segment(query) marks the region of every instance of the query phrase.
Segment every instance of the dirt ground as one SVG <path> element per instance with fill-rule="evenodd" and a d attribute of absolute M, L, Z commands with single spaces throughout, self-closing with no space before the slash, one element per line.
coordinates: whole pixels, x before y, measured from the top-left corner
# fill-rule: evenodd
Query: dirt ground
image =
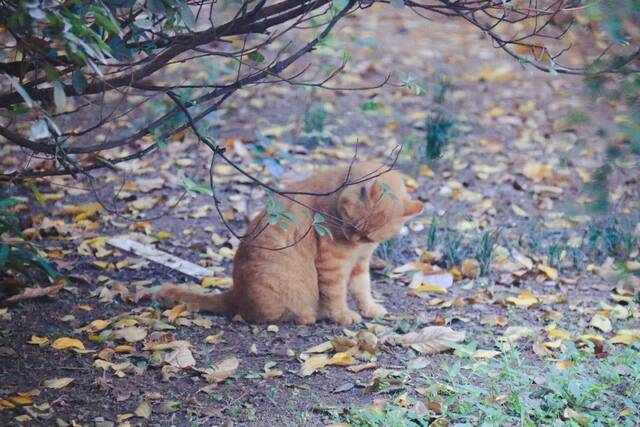
<path fill-rule="evenodd" d="M 428 21 L 387 8 L 349 18 L 337 29 L 334 41 L 311 60 L 320 61 L 336 52 L 348 51 L 353 59 L 335 85 L 367 86 L 381 81 L 391 70 L 399 81 L 412 74 L 427 92 L 391 86 L 361 92 L 329 91 L 277 85 L 239 93 L 215 119 L 217 137 L 230 147 L 234 159 L 277 185 L 304 176 L 317 167 L 350 160 L 357 140 L 362 158 L 384 158 L 397 144 L 406 143 L 398 167 L 409 175 L 413 196 L 425 202 L 425 213 L 407 226 L 406 234 L 378 251 L 385 268 L 373 272 L 375 294 L 391 313 L 385 318 L 347 328 L 324 321 L 312 326 L 247 324 L 205 314 L 173 312 L 175 319 L 149 301 L 133 302 L 122 296 L 137 286 L 149 287 L 167 283 L 197 284 L 191 277 L 104 244 L 104 237 L 126 234 L 177 256 L 213 269 L 221 277 L 229 277 L 234 243 L 216 215 L 211 198 L 203 194 L 188 195 L 172 208 L 183 192 L 182 176 L 206 184 L 210 153 L 189 137 L 149 157 L 123 165 L 124 174 L 102 172 L 94 193 L 85 179 L 55 178 L 37 184 L 47 200 L 45 207 L 31 201 L 31 193 L 12 191 L 28 198 L 22 217 L 42 238 L 37 242 L 75 282 L 53 298 L 24 301 L 0 312 L 0 400 L 21 394 L 33 402 L 0 410 L 0 425 L 139 425 L 324 425 L 339 421 L 342 411 L 403 395 L 418 397 L 416 390 L 445 377 L 459 356 L 450 352 L 425 356 L 420 369 L 406 371 L 408 377 L 380 388 L 371 387 L 373 368 L 354 373 L 345 366 L 327 366 L 308 376 L 300 376 L 301 352 L 328 340 L 363 330 L 408 332 L 433 323 L 466 332 L 466 342 L 475 342 L 479 348 L 494 350 L 507 325 L 487 323 L 485 319 L 505 317 L 508 326 L 525 326 L 543 333 L 552 318 L 574 338 L 586 333 L 613 337 L 618 329 L 638 328 L 640 320 L 630 305 L 631 316 L 614 321 L 614 330 L 605 332 L 590 325 L 594 313 L 610 303 L 615 285 L 592 272 L 607 256 L 568 251 L 557 267 L 545 271 L 556 246 L 582 238 L 595 219 L 582 210 L 585 183 L 600 164 L 604 139 L 612 138 L 616 105 L 589 101 L 580 78 L 544 75 L 524 69 L 461 21 L 439 19 Z M 412 273 L 392 274 L 397 267 L 421 259 L 428 261 L 429 230 L 437 231 L 435 249 L 446 254 L 432 262 L 451 274 L 446 255 L 458 236 L 462 241 L 454 256 L 459 262 L 477 254 L 477 241 L 485 231 L 501 230 L 490 276 L 470 280 L 453 271 L 454 282 L 445 293 L 409 293 Z M 215 179 L 229 222 L 240 232 L 246 216 L 265 205 L 265 192 L 218 164 Z M 159 360 L 164 352 L 145 349 L 146 343 L 187 340 L 197 368 L 212 368 L 233 356 L 240 362 L 232 376 L 212 385 L 193 369 L 169 369 Z M 418 162 L 428 116 L 442 111 L 455 119 L 458 132 L 439 161 Z M 636 175 L 617 176 L 612 193 L 620 218 L 637 228 L 640 186 Z M 257 131 L 270 140 L 274 151 L 287 154 L 282 177 L 275 177 L 234 146 L 238 141 L 251 149 Z M 419 356 L 413 349 L 383 344 L 374 360 L 377 368 L 402 371 Z M 100 339 L 100 331 L 81 330 L 96 320 L 108 321 L 107 329 L 136 326 L 146 331 L 146 338 L 129 342 Z M 319 146 L 301 144 L 306 120 L 319 109 L 326 113 Z M 32 337 L 81 339 L 86 351 L 58 350 L 47 344 L 30 344 Z M 547 363 L 533 349 L 536 335 L 517 341 L 522 357 L 530 367 Z M 84 220 L 73 217 L 86 211 L 67 208 L 95 202 L 96 193 L 112 211 L 89 212 Z M 60 389 L 44 386 L 45 380 L 71 377 L 73 381 Z M 526 255 L 532 265 L 513 268 L 514 253 Z M 589 113 L 589 121 L 574 123 L 578 111 Z M 530 290 L 536 302 L 520 304 Z M 440 102 L 435 101 L 444 84 L 448 89 Z"/>

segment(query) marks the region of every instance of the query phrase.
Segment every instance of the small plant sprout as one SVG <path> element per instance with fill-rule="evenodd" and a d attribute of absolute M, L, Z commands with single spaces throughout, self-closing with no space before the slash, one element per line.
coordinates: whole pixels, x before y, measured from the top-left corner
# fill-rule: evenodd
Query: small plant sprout
<path fill-rule="evenodd" d="M 428 231 L 427 240 L 427 251 L 433 251 L 436 249 L 438 233 L 437 226 L 437 218 L 434 213 L 431 219 Z"/>
<path fill-rule="evenodd" d="M 437 111 L 429 115 L 426 120 L 426 131 L 425 142 L 422 155 L 424 160 L 432 160 L 440 158 L 445 148 L 456 134 L 455 126 L 456 122 L 455 119 L 445 112 Z"/>
<path fill-rule="evenodd" d="M 502 230 L 499 229 L 494 231 L 485 231 L 482 235 L 477 246 L 475 256 L 480 265 L 480 273 L 482 276 L 489 274 L 496 244 Z"/>
<path fill-rule="evenodd" d="M 447 266 L 449 268 L 459 264 L 461 260 L 460 251 L 463 237 L 457 232 L 449 230 L 445 236 L 444 243 L 444 252 L 446 260 Z"/>

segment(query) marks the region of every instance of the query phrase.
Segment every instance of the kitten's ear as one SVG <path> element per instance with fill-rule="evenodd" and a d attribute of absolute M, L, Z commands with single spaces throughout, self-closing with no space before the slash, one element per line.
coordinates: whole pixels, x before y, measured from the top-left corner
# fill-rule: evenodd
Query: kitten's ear
<path fill-rule="evenodd" d="M 422 202 L 415 200 L 407 199 L 404 200 L 404 208 L 403 217 L 409 217 L 414 216 L 420 214 L 423 210 L 424 206 Z"/>
<path fill-rule="evenodd" d="M 348 197 L 348 195 L 344 195 L 339 198 L 338 203 L 338 212 L 341 217 L 345 219 L 348 219 L 352 217 L 354 208 L 355 208 L 355 201 Z"/>
<path fill-rule="evenodd" d="M 374 179 L 375 180 L 370 180 L 365 183 L 365 186 L 369 200 L 377 201 L 382 195 L 383 191 L 383 187 L 378 181 Z"/>

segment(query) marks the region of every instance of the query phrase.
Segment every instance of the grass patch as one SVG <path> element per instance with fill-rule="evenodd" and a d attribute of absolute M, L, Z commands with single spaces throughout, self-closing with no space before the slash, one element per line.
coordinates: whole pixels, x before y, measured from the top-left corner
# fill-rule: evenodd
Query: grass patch
<path fill-rule="evenodd" d="M 562 370 L 557 369 L 551 359 L 541 366 L 534 366 L 516 350 L 505 351 L 501 359 L 494 359 L 485 364 L 461 358 L 454 365 L 441 366 L 442 372 L 447 372 L 443 380 L 434 380 L 432 374 L 425 374 L 420 379 L 424 386 L 417 386 L 393 397 L 384 404 L 377 403 L 367 408 L 351 408 L 342 415 L 340 420 L 352 426 L 372 427 L 377 426 L 526 426 L 634 426 L 640 414 L 640 344 L 600 359 L 595 357 L 589 347 L 579 348 L 567 341 L 567 348 L 561 359 L 571 361 L 574 365 Z"/>

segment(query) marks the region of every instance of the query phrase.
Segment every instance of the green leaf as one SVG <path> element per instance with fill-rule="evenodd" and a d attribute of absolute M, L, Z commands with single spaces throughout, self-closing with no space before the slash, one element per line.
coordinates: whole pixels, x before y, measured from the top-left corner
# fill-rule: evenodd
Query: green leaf
<path fill-rule="evenodd" d="M 59 274 L 57 272 L 49 262 L 36 253 L 32 253 L 32 262 L 36 265 L 40 267 L 49 277 L 54 278 L 58 277 Z"/>
<path fill-rule="evenodd" d="M 183 175 L 181 179 L 182 186 L 190 193 L 198 193 L 210 196 L 213 196 L 213 191 L 209 185 L 201 184 L 195 182 L 187 176 Z"/>
<path fill-rule="evenodd" d="M 113 17 L 109 17 L 103 13 L 105 12 L 96 7 L 92 7 L 91 9 L 94 13 L 95 19 L 98 25 L 110 32 L 114 34 L 120 34 L 120 29 L 117 23 Z"/>
<path fill-rule="evenodd" d="M 367 101 L 361 105 L 361 109 L 364 111 L 376 111 L 382 108 L 382 104 L 376 101 Z"/>
<path fill-rule="evenodd" d="M 347 0 L 333 0 L 332 2 L 333 6 L 339 10 L 343 10 L 348 4 L 350 2 Z"/>
<path fill-rule="evenodd" d="M 313 225 L 316 231 L 319 236 L 323 237 L 327 234 L 333 241 L 333 236 L 330 230 L 322 224 L 317 223 Z"/>
<path fill-rule="evenodd" d="M 179 13 L 182 20 L 188 28 L 192 29 L 196 27 L 196 19 L 187 3 L 183 1 L 179 1 L 178 4 Z"/>
<path fill-rule="evenodd" d="M 263 55 L 257 50 L 255 50 L 251 52 L 246 56 L 251 60 L 259 63 L 264 61 L 265 59 L 264 55 Z"/>

